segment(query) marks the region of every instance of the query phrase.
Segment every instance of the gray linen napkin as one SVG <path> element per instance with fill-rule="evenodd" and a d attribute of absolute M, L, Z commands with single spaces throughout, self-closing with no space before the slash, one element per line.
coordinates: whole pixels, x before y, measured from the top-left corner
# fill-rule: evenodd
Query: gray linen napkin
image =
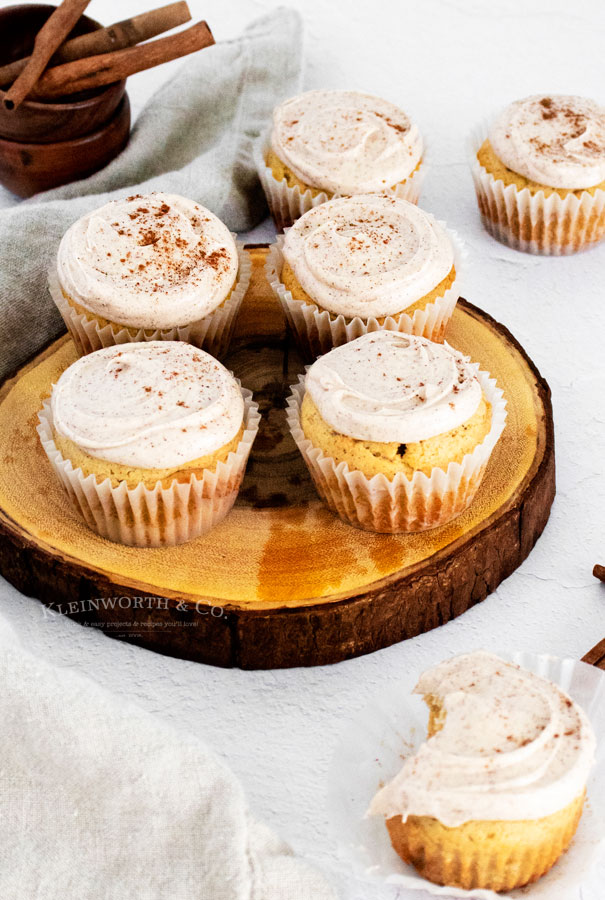
<path fill-rule="evenodd" d="M 64 232 L 74 220 L 111 199 L 130 193 L 158 190 L 182 194 L 206 205 L 234 231 L 247 230 L 261 220 L 267 208 L 252 160 L 252 143 L 269 120 L 274 104 L 297 90 L 301 67 L 301 19 L 296 11 L 280 8 L 252 23 L 239 39 L 215 45 L 189 58 L 178 72 L 149 102 L 136 122 L 128 147 L 108 167 L 86 179 L 45 193 L 0 211 L 0 378 L 11 372 L 64 328 L 46 289 L 47 270 Z"/>
<path fill-rule="evenodd" d="M 335 896 L 321 874 L 296 857 L 272 831 L 251 819 L 239 781 L 203 743 L 176 732 L 162 721 L 126 703 L 74 671 L 47 664 L 23 650 L 0 616 L 0 897 L 4 900 L 215 900 L 335 900 Z"/>

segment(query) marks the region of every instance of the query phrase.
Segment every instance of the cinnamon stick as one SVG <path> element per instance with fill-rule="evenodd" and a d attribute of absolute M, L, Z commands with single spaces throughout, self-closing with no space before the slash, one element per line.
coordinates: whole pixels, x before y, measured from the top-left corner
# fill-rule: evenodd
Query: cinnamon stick
<path fill-rule="evenodd" d="M 605 566 L 600 565 L 595 563 L 593 570 L 593 576 L 604 582 L 605 582 Z"/>
<path fill-rule="evenodd" d="M 582 657 L 582 661 L 600 668 L 605 669 L 605 639 L 603 639 L 584 656 Z"/>
<path fill-rule="evenodd" d="M 183 31 L 146 43 L 116 51 L 76 60 L 48 69 L 42 76 L 36 86 L 35 97 L 52 98 L 76 93 L 119 81 L 131 75 L 200 50 L 215 43 L 213 36 L 206 22 L 200 22 Z"/>
<path fill-rule="evenodd" d="M 62 2 L 51 15 L 36 35 L 33 52 L 25 67 L 4 97 L 3 101 L 6 108 L 10 110 L 17 108 L 29 94 L 55 52 L 79 19 L 88 5 L 89 0 L 62 0 Z"/>
<path fill-rule="evenodd" d="M 128 47 L 150 39 L 171 29 L 190 21 L 191 15 L 186 0 L 180 1 L 134 16 L 111 25 L 76 37 L 63 43 L 58 49 L 50 61 L 53 65 Z M 23 70 L 31 57 L 24 57 L 0 67 L 0 85 L 10 85 Z"/>

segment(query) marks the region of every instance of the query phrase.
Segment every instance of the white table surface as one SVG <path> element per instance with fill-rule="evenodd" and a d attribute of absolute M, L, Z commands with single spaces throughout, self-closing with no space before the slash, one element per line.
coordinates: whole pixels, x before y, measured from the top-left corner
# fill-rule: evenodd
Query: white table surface
<path fill-rule="evenodd" d="M 495 242 L 481 228 L 465 153 L 465 136 L 474 124 L 511 100 L 541 91 L 577 93 L 605 101 L 603 74 L 604 4 L 598 0 L 426 0 L 414 3 L 403 0 L 294 0 L 306 19 L 306 63 L 302 86 L 363 89 L 394 101 L 411 113 L 430 143 L 432 165 L 420 204 L 460 232 L 470 251 L 467 297 L 510 327 L 552 387 L 556 430 L 557 496 L 547 528 L 527 561 L 487 599 L 460 618 L 429 633 L 366 657 L 324 668 L 255 672 L 225 670 L 164 657 L 108 638 L 58 615 L 51 617 L 40 603 L 9 589 L 1 610 L 29 649 L 59 665 L 73 667 L 180 728 L 209 742 L 242 778 L 253 812 L 289 839 L 295 849 L 326 869 L 346 900 L 426 900 L 428 894 L 363 885 L 338 868 L 324 808 L 327 764 L 342 725 L 386 686 L 399 683 L 406 692 L 420 671 L 452 653 L 479 648 L 524 650 L 580 657 L 605 634 L 605 588 L 591 576 L 594 562 L 605 562 L 605 403 L 604 332 L 605 324 L 605 245 L 572 258 L 540 258 L 518 253 Z M 273 0 L 189 0 L 195 19 L 206 18 L 218 40 L 236 36 L 247 22 L 277 5 Z M 135 112 L 179 62 L 130 78 L 129 91 Z M 141 0 L 93 0 L 89 11 L 107 23 L 141 11 L 150 4 Z M 270 238 L 273 228 L 266 222 L 251 234 L 255 241 Z M 583 900 L 597 900 L 598 893 L 585 892 Z"/>

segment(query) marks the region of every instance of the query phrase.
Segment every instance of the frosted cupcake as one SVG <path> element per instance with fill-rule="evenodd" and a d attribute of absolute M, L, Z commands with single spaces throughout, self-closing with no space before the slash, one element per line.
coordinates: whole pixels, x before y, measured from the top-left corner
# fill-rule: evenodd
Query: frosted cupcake
<path fill-rule="evenodd" d="M 327 506 L 349 524 L 372 531 L 393 533 L 425 530 L 446 523 L 465 509 L 472 501 L 479 486 L 493 448 L 505 425 L 505 403 L 493 380 L 447 344 L 436 344 L 423 338 L 381 330 L 363 336 L 324 355 L 311 366 L 289 399 L 288 423 L 319 493 Z"/>
<path fill-rule="evenodd" d="M 147 196 L 137 195 L 111 202 L 76 221 L 65 234 L 58 249 L 56 267 L 50 274 L 51 294 L 80 352 L 87 353 L 100 348 L 126 342 L 152 340 L 185 340 L 220 357 L 228 348 L 236 316 L 250 279 L 250 261 L 224 224 L 207 209 L 183 197 L 161 193 L 153 193 Z"/>
<path fill-rule="evenodd" d="M 459 296 L 462 250 L 458 238 L 430 215 L 407 201 L 388 195 L 361 195 L 357 197 L 333 199 L 305 213 L 270 249 L 266 269 L 268 280 L 281 302 L 290 326 L 304 354 L 309 360 L 365 333 L 381 329 L 413 333 L 441 342 Z"/>
<path fill-rule="evenodd" d="M 530 252 L 559 255 L 586 249 L 602 239 L 605 233 L 605 109 L 591 100 L 575 96 L 553 95 L 536 95 L 513 103 L 502 112 L 489 128 L 478 131 L 472 141 L 472 170 L 481 216 L 486 229 L 496 238 L 517 249 Z"/>
<path fill-rule="evenodd" d="M 258 143 L 256 149 L 257 166 L 272 214 L 279 229 L 289 226 L 307 210 L 335 196 L 390 191 L 413 202 L 417 202 L 425 172 L 423 141 L 417 128 L 402 110 L 383 99 L 355 91 L 321 91 L 315 90 L 293 97 L 275 108 L 270 138 Z"/>
<path fill-rule="evenodd" d="M 61 375 L 40 415 L 39 436 L 50 462 L 77 510 L 92 529 L 110 540 L 141 546 L 162 546 L 180 543 L 206 532 L 228 514 L 236 498 L 260 418 L 250 395 L 216 359 L 187 343 L 155 341 L 131 343 L 102 349 L 79 359 Z"/>
<path fill-rule="evenodd" d="M 588 775 L 594 759 L 595 740 L 591 725 L 582 710 L 554 683 L 486 652 L 478 652 L 452 658 L 423 674 L 414 692 L 423 695 L 430 709 L 428 740 L 406 761 L 398 775 L 375 795 L 369 813 L 384 816 L 394 849 L 422 875 L 434 883 L 465 889 L 512 890 L 537 880 L 548 871 L 571 842 L 582 812 Z"/>

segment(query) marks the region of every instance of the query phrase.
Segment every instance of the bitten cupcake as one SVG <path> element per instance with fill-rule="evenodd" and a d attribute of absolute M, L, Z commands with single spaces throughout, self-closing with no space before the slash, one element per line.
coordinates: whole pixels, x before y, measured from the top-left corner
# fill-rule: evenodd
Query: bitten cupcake
<path fill-rule="evenodd" d="M 486 228 L 497 239 L 517 249 L 529 252 L 558 255 L 573 253 L 591 246 L 605 236 L 605 108 L 590 100 L 575 96 L 541 94 L 514 102 L 504 110 L 488 129 L 478 131 L 472 141 L 472 169 L 481 217 Z"/>
<path fill-rule="evenodd" d="M 222 222 L 207 209 L 183 197 L 161 193 L 153 193 L 147 196 L 137 195 L 111 202 L 76 221 L 62 238 L 49 282 L 51 294 L 80 352 L 84 353 L 124 342 L 183 339 L 220 357 L 227 350 L 238 310 L 249 283 L 251 268 L 249 258 Z"/>
<path fill-rule="evenodd" d="M 349 524 L 372 531 L 394 533 L 426 530 L 448 522 L 470 505 L 482 479 L 490 454 L 505 425 L 505 403 L 494 381 L 447 344 L 437 344 L 420 337 L 380 330 L 363 336 L 324 355 L 313 364 L 288 401 L 288 423 L 319 493 L 327 506 Z"/>
<path fill-rule="evenodd" d="M 273 124 L 269 139 L 261 140 L 256 146 L 256 163 L 272 214 L 280 230 L 290 225 L 307 210 L 335 196 L 389 191 L 417 203 L 425 173 L 424 145 L 417 127 L 402 110 L 383 99 L 355 91 L 323 91 L 315 90 L 293 97 L 277 107 L 273 114 Z"/>
<path fill-rule="evenodd" d="M 77 360 L 61 375 L 39 416 L 38 433 L 49 460 L 74 505 L 91 529 L 114 541 L 140 546 L 161 546 L 182 543 L 207 531 L 227 515 L 236 498 L 259 423 L 258 407 L 228 371 L 215 358 L 185 342 L 152 341 L 124 344 L 99 350 Z"/>
<path fill-rule="evenodd" d="M 270 249 L 266 267 L 268 280 L 280 300 L 292 331 L 305 357 L 311 359 L 363 334 L 381 329 L 411 333 L 441 342 L 459 296 L 463 250 L 456 236 L 430 215 L 407 201 L 393 196 L 367 195 L 331 200 L 305 213 Z"/>
<path fill-rule="evenodd" d="M 512 890 L 537 880 L 548 871 L 571 842 L 582 813 L 588 777 L 595 755 L 595 737 L 585 713 L 556 684 L 520 667 L 483 651 L 451 658 L 423 674 L 414 692 L 423 695 L 430 709 L 428 740 L 406 761 L 398 775 L 375 795 L 369 813 L 384 816 L 394 849 L 423 876 L 435 883 L 465 889 Z"/>

